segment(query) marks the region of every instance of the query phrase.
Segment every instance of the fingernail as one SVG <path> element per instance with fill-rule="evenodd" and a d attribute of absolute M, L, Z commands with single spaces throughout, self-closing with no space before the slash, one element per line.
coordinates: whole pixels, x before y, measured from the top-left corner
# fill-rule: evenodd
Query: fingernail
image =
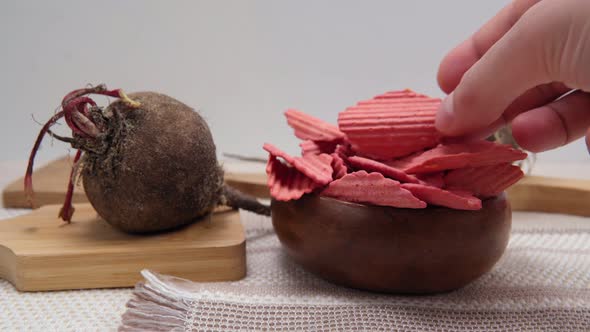
<path fill-rule="evenodd" d="M 435 125 L 438 130 L 443 133 L 448 133 L 451 129 L 454 121 L 453 102 L 453 93 L 451 93 L 443 100 L 437 112 L 435 121 Z"/>

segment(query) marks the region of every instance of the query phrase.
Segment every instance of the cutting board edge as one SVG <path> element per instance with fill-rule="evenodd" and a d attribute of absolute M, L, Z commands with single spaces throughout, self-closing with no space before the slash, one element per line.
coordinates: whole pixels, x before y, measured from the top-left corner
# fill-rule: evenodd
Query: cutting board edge
<path fill-rule="evenodd" d="M 38 257 L 32 260 L 28 257 L 19 257 L 13 254 L 13 265 L 10 269 L 11 275 L 0 275 L 0 277 L 9 281 L 18 290 L 24 292 L 69 290 L 78 289 L 125 288 L 133 287 L 138 282 L 142 280 L 141 271 L 146 269 L 160 273 L 174 275 L 181 278 L 199 282 L 234 281 L 242 279 L 247 273 L 246 250 L 246 242 L 245 237 L 242 242 L 236 245 L 225 247 L 225 249 L 238 251 L 233 257 L 215 260 L 218 264 L 218 269 L 213 269 L 209 266 L 198 269 L 181 269 L 168 267 L 170 261 L 168 252 L 152 257 L 155 262 L 148 264 L 138 264 L 131 266 L 122 259 L 120 263 L 125 263 L 122 270 L 111 270 L 103 273 L 99 273 L 92 278 L 88 278 L 88 274 L 84 272 L 68 274 L 72 269 L 63 269 L 61 274 L 54 274 L 48 277 L 39 277 L 46 270 L 37 268 L 33 265 L 41 261 L 45 264 L 52 262 L 45 257 Z M 67 284 L 53 281 L 62 277 L 75 280 Z M 28 269 L 38 271 L 35 273 L 22 273 Z M 111 277 L 106 281 L 100 281 L 101 277 Z M 118 275 L 116 279 L 112 279 L 112 275 Z M 12 251 L 5 247 L 0 247 Z"/>
<path fill-rule="evenodd" d="M 34 291 L 131 287 L 141 280 L 140 272 L 145 268 L 166 274 L 170 274 L 197 281 L 228 281 L 242 279 L 246 274 L 246 238 L 244 228 L 237 211 L 228 211 L 215 214 L 211 224 L 194 223 L 178 230 L 152 235 L 128 235 L 114 230 L 103 221 L 92 217 L 93 211 L 88 203 L 77 205 L 82 216 L 75 230 L 72 225 L 60 224 L 57 216 L 46 220 L 45 215 L 57 215 L 59 205 L 44 206 L 25 215 L 12 218 L 1 224 L 0 231 L 0 277 L 9 281 L 20 291 Z M 82 247 L 77 252 L 73 241 L 68 247 L 63 245 L 64 241 L 79 236 L 90 229 L 103 234 Z M 62 231 L 61 227 L 70 228 L 70 233 L 67 229 Z M 35 240 L 37 234 L 43 235 Z"/>

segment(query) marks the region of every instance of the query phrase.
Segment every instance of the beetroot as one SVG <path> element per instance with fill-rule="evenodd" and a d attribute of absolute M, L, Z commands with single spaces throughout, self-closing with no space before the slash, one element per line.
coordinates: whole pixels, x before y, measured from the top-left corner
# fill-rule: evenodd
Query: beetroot
<path fill-rule="evenodd" d="M 74 211 L 71 202 L 74 180 L 77 174 L 81 175 L 88 199 L 99 215 L 110 224 L 126 232 L 140 233 L 167 230 L 187 224 L 208 215 L 220 204 L 249 209 L 258 213 L 269 214 L 269 208 L 223 184 L 223 171 L 216 160 L 216 150 L 209 128 L 201 116 L 188 106 L 168 96 L 152 92 L 143 92 L 126 95 L 120 90 L 107 90 L 104 85 L 74 91 L 64 97 L 61 110 L 44 125 L 32 150 L 25 180 L 26 191 L 32 205 L 32 173 L 34 157 L 44 135 L 48 132 L 58 139 L 69 143 L 78 150 L 66 200 L 60 214 L 61 219 L 69 222 Z M 72 138 L 62 137 L 52 133 L 49 128 L 63 116 L 72 131 Z M 119 98 L 106 108 L 98 107 L 88 94 L 98 94 Z"/>

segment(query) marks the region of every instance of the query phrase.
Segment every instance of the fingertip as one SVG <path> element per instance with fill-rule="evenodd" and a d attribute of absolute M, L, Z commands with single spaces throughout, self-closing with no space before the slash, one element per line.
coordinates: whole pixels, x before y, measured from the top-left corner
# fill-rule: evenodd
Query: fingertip
<path fill-rule="evenodd" d="M 441 62 L 438 68 L 437 77 L 437 82 L 440 88 L 444 93 L 449 94 L 455 88 L 457 84 L 453 84 L 450 80 L 449 78 L 450 74 L 448 72 L 448 66 L 446 62 L 447 57 L 445 57 Z"/>
<path fill-rule="evenodd" d="M 511 123 L 512 136 L 519 146 L 528 151 L 535 152 L 540 152 L 536 147 L 534 143 L 534 139 L 531 134 L 527 127 L 529 124 L 527 118 L 522 116 L 516 116 Z"/>
<path fill-rule="evenodd" d="M 512 134 L 517 143 L 525 150 L 537 153 L 553 149 L 562 146 L 566 140 L 565 134 L 555 126 L 555 121 L 560 121 L 552 118 L 556 117 L 548 108 L 538 108 L 538 109 L 520 114 L 512 120 Z"/>
<path fill-rule="evenodd" d="M 442 135 L 447 136 L 455 136 L 456 134 L 454 128 L 455 121 L 455 117 L 453 107 L 453 93 L 451 93 L 442 101 L 436 114 L 435 123 L 436 128 Z"/>
<path fill-rule="evenodd" d="M 465 41 L 460 44 L 449 52 L 442 60 L 439 66 L 437 74 L 437 81 L 442 91 L 448 94 L 452 92 L 457 87 L 466 71 L 476 63 L 478 59 L 477 55 L 469 45 L 469 41 Z"/>

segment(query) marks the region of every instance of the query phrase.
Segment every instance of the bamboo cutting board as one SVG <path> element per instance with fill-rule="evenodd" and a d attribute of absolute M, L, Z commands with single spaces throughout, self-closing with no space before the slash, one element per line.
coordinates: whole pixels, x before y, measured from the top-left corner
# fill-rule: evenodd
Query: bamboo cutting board
<path fill-rule="evenodd" d="M 19 291 L 37 291 L 94 288 L 131 287 L 141 280 L 140 270 L 147 269 L 196 281 L 221 281 L 242 279 L 246 272 L 245 236 L 238 212 L 232 210 L 213 214 L 210 218 L 199 221 L 179 230 L 155 235 L 131 235 L 118 231 L 99 218 L 89 204 L 77 204 L 72 224 L 63 224 L 57 217 L 60 205 L 45 206 L 26 215 L 0 222 L 0 277 L 9 280 Z"/>
<path fill-rule="evenodd" d="M 67 157 L 63 157 L 47 164 L 36 170 L 33 175 L 33 182 L 35 193 L 34 204 L 38 207 L 46 205 L 63 203 L 65 196 L 68 182 L 72 165 L 72 161 Z M 236 173 L 226 172 L 225 177 L 225 182 L 237 189 L 250 194 L 256 197 L 265 198 L 269 198 L 269 192 L 266 183 L 266 174 L 244 173 Z M 3 191 L 3 206 L 9 208 L 30 208 L 25 198 L 24 191 L 23 178 L 19 178 L 8 185 Z M 82 186 L 77 184 L 74 192 L 73 203 L 81 203 L 88 202 Z"/>

